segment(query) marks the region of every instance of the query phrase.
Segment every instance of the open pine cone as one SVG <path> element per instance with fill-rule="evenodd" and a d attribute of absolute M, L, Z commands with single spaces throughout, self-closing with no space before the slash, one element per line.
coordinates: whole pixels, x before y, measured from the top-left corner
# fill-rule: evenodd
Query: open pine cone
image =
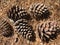
<path fill-rule="evenodd" d="M 29 8 L 29 10 L 37 20 L 44 19 L 48 18 L 50 14 L 50 13 L 46 5 L 38 3 L 34 3 L 36 4 L 32 4 Z"/>
<path fill-rule="evenodd" d="M 50 40 L 54 40 L 57 36 L 57 34 L 60 29 L 57 23 L 58 22 L 52 21 L 46 21 L 48 22 L 43 22 L 39 24 L 38 23 L 37 29 L 40 37 L 43 42 L 49 42 Z"/>
<path fill-rule="evenodd" d="M 6 20 L 1 17 L 0 18 L 0 29 L 1 35 L 6 36 L 4 37 L 8 37 L 12 36 L 13 32 L 14 34 L 13 27 L 6 21 L 8 20 Z"/>
<path fill-rule="evenodd" d="M 16 21 L 22 18 L 23 19 L 27 19 L 27 20 L 31 19 L 31 16 L 27 13 L 26 9 L 25 9 L 22 7 L 20 7 L 16 5 L 15 5 L 7 12 L 7 16 L 14 21 Z"/>
<path fill-rule="evenodd" d="M 28 24 L 27 20 L 23 19 L 19 19 L 21 20 L 17 20 L 14 25 L 15 25 L 16 30 L 17 28 L 18 33 L 20 33 L 20 35 L 21 35 L 25 38 L 31 41 L 34 41 L 35 40 L 35 36 L 32 26 Z"/>

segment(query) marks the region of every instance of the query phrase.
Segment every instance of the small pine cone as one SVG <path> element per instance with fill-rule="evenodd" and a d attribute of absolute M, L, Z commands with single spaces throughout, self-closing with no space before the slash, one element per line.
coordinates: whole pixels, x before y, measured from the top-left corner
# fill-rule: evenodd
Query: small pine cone
<path fill-rule="evenodd" d="M 1 35 L 6 36 L 4 37 L 9 37 L 13 35 L 14 31 L 13 33 L 13 28 L 6 20 L 1 17 L 0 18 L 0 31 Z"/>
<path fill-rule="evenodd" d="M 34 4 L 32 4 L 29 9 L 29 10 L 37 20 L 48 18 L 50 14 L 48 9 L 46 8 L 48 7 L 43 4 L 37 3 Z"/>
<path fill-rule="evenodd" d="M 7 16 L 14 21 L 16 21 L 22 18 L 23 19 L 27 19 L 28 21 L 31 17 L 24 8 L 20 7 L 16 5 L 15 5 L 7 12 Z"/>
<path fill-rule="evenodd" d="M 19 19 L 21 20 L 17 20 L 14 25 L 15 25 L 16 29 L 17 29 L 19 34 L 23 36 L 25 38 L 31 41 L 35 41 L 35 35 L 33 34 L 35 34 L 31 25 L 28 25 L 27 21 L 24 19 Z"/>
<path fill-rule="evenodd" d="M 47 22 L 43 22 L 39 24 L 38 25 L 37 27 L 39 34 L 40 37 L 43 42 L 50 42 L 48 41 L 53 40 L 57 37 L 57 33 L 60 29 L 57 22 L 53 21 L 49 21 Z"/>

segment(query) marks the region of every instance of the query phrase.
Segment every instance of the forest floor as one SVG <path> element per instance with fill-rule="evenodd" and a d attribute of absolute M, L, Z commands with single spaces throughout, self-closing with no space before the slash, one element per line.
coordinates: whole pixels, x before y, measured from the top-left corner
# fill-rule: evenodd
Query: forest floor
<path fill-rule="evenodd" d="M 9 20 L 7 16 L 7 12 L 13 5 L 17 5 L 18 4 L 19 6 L 22 6 L 28 10 L 29 7 L 32 3 L 43 3 L 48 6 L 49 10 L 53 13 L 51 15 L 49 19 L 45 20 L 46 22 L 47 20 L 56 20 L 59 24 L 60 25 L 60 0 L 0 0 L 0 16 L 2 16 L 3 18 L 8 19 L 9 22 Z M 43 42 L 40 39 L 38 35 L 37 32 L 36 32 L 36 41 L 35 42 L 30 42 L 30 41 L 28 41 L 19 35 L 19 34 L 17 34 L 17 32 L 14 30 L 14 35 L 12 37 L 9 37 L 8 38 L 1 35 L 0 35 L 0 45 L 60 45 L 60 35 L 58 35 L 57 39 L 53 40 L 53 41 L 51 41 L 49 43 L 45 43 L 43 44 Z M 34 24 L 33 24 L 33 28 L 36 31 L 36 29 L 35 29 L 35 25 L 37 25 L 37 21 L 34 22 Z M 13 25 L 13 23 L 10 24 Z M 18 39 L 17 39 L 18 38 Z M 17 40 L 17 41 L 16 41 Z"/>

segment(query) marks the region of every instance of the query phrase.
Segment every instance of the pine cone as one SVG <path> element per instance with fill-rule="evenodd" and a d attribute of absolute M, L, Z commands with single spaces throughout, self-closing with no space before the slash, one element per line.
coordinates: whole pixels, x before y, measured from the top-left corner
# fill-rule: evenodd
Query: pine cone
<path fill-rule="evenodd" d="M 29 10 L 37 20 L 44 19 L 48 18 L 50 14 L 49 10 L 46 8 L 48 7 L 43 4 L 37 3 L 33 4 L 29 7 Z"/>
<path fill-rule="evenodd" d="M 17 20 L 14 25 L 15 25 L 15 26 L 18 31 L 19 34 L 20 32 L 20 36 L 21 35 L 25 38 L 31 41 L 35 41 L 35 35 L 33 29 L 31 25 L 28 25 L 28 22 L 24 19 L 19 19 L 21 20 Z"/>
<path fill-rule="evenodd" d="M 13 35 L 14 31 L 13 33 L 13 27 L 5 20 L 1 17 L 0 18 L 0 29 L 1 35 L 6 36 L 4 37 L 9 37 Z"/>
<path fill-rule="evenodd" d="M 38 29 L 39 35 L 42 41 L 45 42 L 50 42 L 48 41 L 52 40 L 56 39 L 57 35 L 57 33 L 60 29 L 57 23 L 58 22 L 52 21 L 47 21 L 49 22 L 45 22 L 38 24 Z"/>
<path fill-rule="evenodd" d="M 7 12 L 7 16 L 14 21 L 16 21 L 22 18 L 23 19 L 27 19 L 27 20 L 31 19 L 31 17 L 24 8 L 20 7 L 16 5 L 15 5 Z"/>

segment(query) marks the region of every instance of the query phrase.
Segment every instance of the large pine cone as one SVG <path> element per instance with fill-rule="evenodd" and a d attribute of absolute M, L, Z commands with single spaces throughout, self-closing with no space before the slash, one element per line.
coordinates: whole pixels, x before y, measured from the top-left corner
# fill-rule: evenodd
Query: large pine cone
<path fill-rule="evenodd" d="M 19 19 L 21 20 L 17 20 L 14 25 L 15 25 L 15 26 L 17 30 L 19 34 L 20 32 L 20 36 L 21 35 L 25 38 L 31 41 L 34 41 L 35 40 L 35 36 L 32 26 L 28 24 L 27 20 L 23 19 Z"/>
<path fill-rule="evenodd" d="M 29 8 L 29 10 L 37 20 L 48 18 L 50 14 L 49 10 L 46 8 L 48 7 L 43 4 L 37 3 L 34 4 L 32 4 Z"/>
<path fill-rule="evenodd" d="M 16 5 L 15 5 L 7 12 L 7 16 L 14 21 L 16 21 L 22 18 L 23 19 L 27 19 L 27 20 L 31 19 L 31 16 L 27 13 L 26 9 L 23 8 Z"/>
<path fill-rule="evenodd" d="M 39 35 L 42 41 L 45 42 L 49 42 L 50 40 L 54 40 L 57 36 L 57 34 L 60 29 L 57 23 L 58 22 L 52 21 L 46 21 L 48 22 L 44 22 L 39 24 L 38 25 L 37 27 L 39 28 L 37 28 L 39 33 Z"/>

